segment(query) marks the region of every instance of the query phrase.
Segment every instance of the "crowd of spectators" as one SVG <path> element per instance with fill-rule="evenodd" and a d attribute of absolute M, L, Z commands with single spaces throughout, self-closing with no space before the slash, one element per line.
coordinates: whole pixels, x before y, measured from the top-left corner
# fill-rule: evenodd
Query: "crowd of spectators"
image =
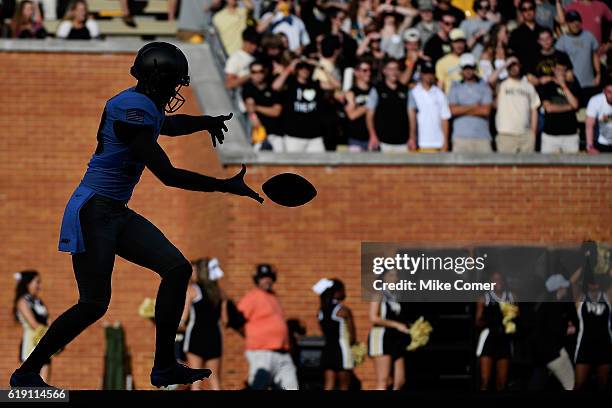
<path fill-rule="evenodd" d="M 612 110 L 612 81 L 607 66 L 610 53 L 609 28 L 612 16 L 608 3 L 594 0 L 557 0 L 553 5 L 546 0 L 476 0 L 467 7 L 464 2 L 446 0 L 395 0 L 313 1 L 309 0 L 249 1 L 226 0 L 225 6 L 212 16 L 212 22 L 228 55 L 225 69 L 226 83 L 246 116 L 254 149 L 294 152 L 319 152 L 327 150 L 402 152 L 437 152 L 441 151 L 518 153 L 539 151 L 543 153 L 612 152 L 612 130 L 609 117 Z"/>
<path fill-rule="evenodd" d="M 245 115 L 252 143 L 257 150 L 321 152 L 327 150 L 402 152 L 408 151 L 431 152 L 440 151 L 517 153 L 539 151 L 543 153 L 612 152 L 612 81 L 609 72 L 611 9 L 605 0 L 285 0 L 168 0 L 168 21 L 176 21 L 179 39 L 199 44 L 213 26 L 226 54 L 225 83 Z M 88 11 L 86 0 L 0 0 L 0 17 L 4 23 L 1 33 L 11 38 L 43 38 L 50 34 L 67 39 L 99 39 L 100 29 Z M 133 25 L 134 4 L 135 0 L 119 0 L 125 24 Z M 62 17 L 55 33 L 47 33 L 43 21 Z"/>

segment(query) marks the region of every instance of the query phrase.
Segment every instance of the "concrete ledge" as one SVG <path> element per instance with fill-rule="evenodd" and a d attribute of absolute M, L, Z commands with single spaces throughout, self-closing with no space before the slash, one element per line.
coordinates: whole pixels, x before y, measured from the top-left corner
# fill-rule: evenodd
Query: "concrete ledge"
<path fill-rule="evenodd" d="M 321 153 L 281 153 L 226 150 L 222 147 L 219 151 L 221 162 L 226 165 L 240 164 L 279 165 L 337 166 L 348 165 L 401 165 L 424 166 L 612 166 L 612 154 L 588 155 L 584 154 L 570 155 L 560 155 L 526 154 L 517 155 L 501 154 L 491 154 L 425 153 L 385 154 L 372 152 L 372 153 L 331 152 Z"/>
<path fill-rule="evenodd" d="M 69 53 L 134 53 L 146 43 L 138 38 L 107 39 L 105 40 L 67 40 L 51 38 L 41 39 L 42 40 L 18 39 L 0 39 L 0 52 L 49 52 L 56 53 L 60 52 Z"/>

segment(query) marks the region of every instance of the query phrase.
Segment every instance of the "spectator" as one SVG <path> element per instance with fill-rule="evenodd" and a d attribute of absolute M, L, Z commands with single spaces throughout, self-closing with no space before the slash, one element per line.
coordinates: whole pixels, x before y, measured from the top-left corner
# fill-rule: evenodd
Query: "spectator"
<path fill-rule="evenodd" d="M 249 66 L 254 60 L 254 55 L 257 50 L 259 41 L 259 35 L 255 29 L 248 27 L 242 33 L 242 44 L 241 48 L 232 53 L 226 61 L 225 68 L 225 85 L 227 89 L 233 89 L 241 87 L 249 78 Z"/>
<path fill-rule="evenodd" d="M 497 150 L 502 153 L 529 153 L 534 151 L 537 126 L 537 116 L 540 100 L 534 87 L 527 81 L 522 79 L 520 61 L 515 57 L 510 57 L 506 64 L 509 77 L 501 83 L 498 91 L 497 102 L 496 127 L 497 131 Z"/>
<path fill-rule="evenodd" d="M 325 147 L 322 134 L 323 130 L 321 123 L 322 118 L 321 105 L 323 101 L 323 90 L 319 82 L 311 79 L 316 61 L 295 59 L 274 81 L 272 86 L 274 90 L 279 91 L 286 85 L 283 107 L 283 128 L 285 132 L 284 143 L 287 152 L 312 152 L 316 153 L 325 151 Z"/>
<path fill-rule="evenodd" d="M 489 117 L 492 106 L 492 93 L 490 87 L 476 75 L 477 62 L 472 54 L 466 53 L 460 57 L 460 66 L 462 70 L 462 80 L 454 82 L 451 87 L 449 97 L 450 110 L 453 117 L 453 131 L 452 136 L 453 152 L 466 153 L 491 153 L 491 137 L 489 129 Z"/>
<path fill-rule="evenodd" d="M 179 326 L 179 331 L 185 332 L 183 351 L 186 355 L 189 368 L 210 368 L 213 372 L 207 380 L 211 390 L 221 390 L 221 363 L 223 351 L 223 342 L 221 328 L 228 325 L 228 303 L 229 299 L 219 284 L 219 279 L 223 277 L 223 273 L 216 258 L 203 258 L 191 261 L 192 273 L 187 290 L 185 305 Z M 197 381 L 190 386 L 192 390 L 203 389 L 203 381 Z"/>
<path fill-rule="evenodd" d="M 588 103 L 586 113 L 587 116 L 585 126 L 586 131 L 587 149 L 588 153 L 595 154 L 602 152 L 608 153 L 612 153 L 612 78 L 609 73 L 605 78 L 603 85 L 603 92 L 596 95 L 591 98 Z M 595 139 L 595 125 L 597 125 L 598 132 L 597 139 Z"/>
<path fill-rule="evenodd" d="M 466 50 L 466 37 L 464 32 L 460 29 L 453 29 L 450 34 L 449 37 L 451 41 L 451 52 L 440 59 L 435 65 L 435 70 L 438 81 L 438 86 L 443 89 L 445 93 L 449 92 L 452 81 L 461 79 L 461 69 L 459 65 L 460 57 Z"/>
<path fill-rule="evenodd" d="M 270 265 L 260 263 L 254 276 L 255 288 L 251 289 L 238 303 L 238 309 L 243 314 L 246 321 L 244 328 L 246 347 L 246 355 L 249 365 L 249 374 L 248 383 L 251 388 L 257 390 L 267 389 L 271 386 L 286 390 L 298 390 L 298 385 L 295 367 L 289 353 L 289 334 L 282 307 L 273 290 L 273 286 L 276 280 L 276 274 Z"/>
<path fill-rule="evenodd" d="M 421 45 L 422 44 L 426 44 L 428 40 L 440 30 L 440 27 L 437 21 L 434 20 L 433 5 L 431 0 L 419 0 L 418 4 L 419 8 L 419 12 L 420 20 L 413 28 L 417 30 L 419 35 Z"/>
<path fill-rule="evenodd" d="M 538 35 L 538 40 L 540 47 L 540 51 L 536 61 L 535 72 L 527 74 L 529 81 L 535 86 L 542 85 L 554 79 L 554 71 L 555 65 L 559 62 L 569 69 L 568 74 L 573 77 L 572 66 L 569 56 L 565 53 L 554 48 L 555 43 L 552 31 L 547 28 L 543 28 Z"/>
<path fill-rule="evenodd" d="M 495 24 L 500 24 L 503 20 L 499 5 L 498 0 L 489 0 L 490 4 L 489 10 L 487 13 L 487 20 L 488 20 Z M 508 6 L 508 1 L 504 3 Z M 515 11 L 514 14 L 516 14 Z"/>
<path fill-rule="evenodd" d="M 435 85 L 434 67 L 431 62 L 425 61 L 421 64 L 420 71 L 420 82 L 411 90 L 409 99 L 410 131 L 410 137 L 409 144 L 410 150 L 417 150 L 423 152 L 444 152 L 448 151 L 449 143 L 449 120 L 451 115 L 447 99 L 443 91 Z"/>
<path fill-rule="evenodd" d="M 578 125 L 576 115 L 579 104 L 580 89 L 575 80 L 567 81 L 567 75 L 568 67 L 567 63 L 557 59 L 554 66 L 553 76 L 551 80 L 540 86 L 539 93 L 544 110 L 544 125 L 541 137 L 541 153 L 578 153 L 579 147 Z"/>
<path fill-rule="evenodd" d="M 473 8 L 476 13 L 475 17 L 462 21 L 459 28 L 465 33 L 467 40 L 467 49 L 471 51 L 475 58 L 479 59 L 484 47 L 484 41 L 493 24 L 487 17 L 490 5 L 488 0 L 475 0 Z"/>
<path fill-rule="evenodd" d="M 75 0 L 70 6 L 63 20 L 59 25 L 57 29 L 56 36 L 57 38 L 86 40 L 99 37 L 100 31 L 97 23 L 89 13 L 86 1 L 84 0 Z"/>
<path fill-rule="evenodd" d="M 349 151 L 353 152 L 368 151 L 369 134 L 366 121 L 367 107 L 366 108 L 367 99 L 371 89 L 371 80 L 372 68 L 370 63 L 366 60 L 362 60 L 356 66 L 354 72 L 354 83 L 350 90 L 346 92 L 346 100 L 345 111 L 348 121 L 347 131 Z"/>
<path fill-rule="evenodd" d="M 609 5 L 602 1 L 584 0 L 575 0 L 565 7 L 566 12 L 574 11 L 579 13 L 584 24 L 584 29 L 593 34 L 598 43 L 602 43 L 603 39 L 603 26 L 604 21 L 608 22 L 612 22 L 612 13 L 610 10 Z M 561 22 L 567 22 L 567 20 Z"/>
<path fill-rule="evenodd" d="M 434 11 L 434 18 L 439 21 L 441 21 L 444 15 L 447 14 L 454 16 L 456 24 L 460 24 L 465 18 L 465 12 L 456 7 L 451 4 L 451 0 L 438 0 L 436 7 Z"/>
<path fill-rule="evenodd" d="M 42 20 L 39 3 L 37 1 L 23 0 L 15 11 L 11 24 L 11 34 L 13 38 L 19 38 L 23 39 L 28 38 L 36 38 L 38 39 L 45 38 L 47 34 L 45 29 L 42 24 Z"/>
<path fill-rule="evenodd" d="M 408 85 L 417 81 L 418 81 L 418 74 L 416 69 L 421 61 L 425 60 L 429 60 L 429 57 L 425 56 L 421 50 L 420 45 L 420 37 L 418 31 L 414 28 L 404 31 L 404 42 L 406 46 L 405 54 L 406 56 L 404 66 L 405 64 L 405 69 L 401 72 L 400 80 L 403 84 Z"/>
<path fill-rule="evenodd" d="M 342 75 L 338 66 L 337 61 L 341 51 L 338 37 L 334 35 L 328 35 L 323 38 L 321 43 L 319 60 L 313 74 L 313 79 L 318 81 L 324 90 L 340 90 Z"/>
<path fill-rule="evenodd" d="M 451 13 L 444 13 L 440 21 L 440 29 L 437 34 L 430 38 L 425 45 L 424 50 L 424 54 L 428 56 L 435 67 L 435 65 L 440 58 L 451 52 L 451 48 L 449 35 L 455 25 L 456 19 Z"/>
<path fill-rule="evenodd" d="M 535 19 L 536 23 L 540 26 L 548 29 L 553 30 L 555 25 L 556 9 L 555 5 L 552 5 L 549 0 L 536 0 L 536 12 Z"/>
<path fill-rule="evenodd" d="M 357 52 L 357 56 L 363 59 L 368 58 L 372 63 L 373 75 L 372 77 L 375 82 L 382 80 L 382 76 L 383 66 L 385 62 L 385 54 L 381 47 L 381 36 L 376 30 L 368 33 L 365 39 L 359 45 Z"/>
<path fill-rule="evenodd" d="M 325 338 L 325 344 L 321 356 L 321 367 L 324 371 L 324 390 L 349 390 L 353 374 L 354 365 L 351 345 L 356 344 L 356 332 L 355 323 L 351 309 L 342 303 L 346 297 L 345 287 L 342 281 L 335 279 L 322 279 L 313 286 L 313 291 L 320 296 L 320 307 L 318 313 L 318 319 L 321 330 Z"/>
<path fill-rule="evenodd" d="M 379 148 L 383 152 L 407 152 L 408 148 L 407 144 L 409 131 L 407 105 L 408 107 L 408 88 L 399 82 L 400 69 L 398 61 L 393 59 L 386 59 L 383 69 L 383 80 L 372 88 L 368 96 L 366 105 L 367 109 L 366 120 L 369 136 L 368 150 L 375 150 Z"/>
<path fill-rule="evenodd" d="M 49 313 L 42 299 L 39 297 L 41 288 L 41 278 L 39 272 L 35 270 L 25 270 L 14 274 L 14 277 L 17 282 L 15 289 L 15 295 L 13 305 L 13 315 L 16 321 L 20 323 L 23 329 L 23 334 L 20 346 L 19 361 L 24 362 L 32 352 L 40 339 L 47 329 L 49 317 Z M 45 382 L 49 380 L 51 373 L 51 361 L 47 360 L 39 373 Z"/>
<path fill-rule="evenodd" d="M 218 12 L 213 17 L 213 23 L 217 30 L 222 44 L 227 55 L 231 55 L 242 47 L 242 32 L 246 29 L 247 25 L 248 8 L 244 6 L 239 5 L 238 0 L 226 0 L 226 4 L 224 8 Z M 250 2 L 245 2 L 246 5 L 250 5 Z"/>
<path fill-rule="evenodd" d="M 343 30 L 343 25 L 347 15 L 345 11 L 333 8 L 331 12 L 330 17 L 330 21 L 331 27 L 329 33 L 337 38 L 341 51 L 338 60 L 338 66 L 342 72 L 348 67 L 353 67 L 356 63 L 356 55 L 358 44 L 352 37 Z"/>
<path fill-rule="evenodd" d="M 264 34 L 261 42 L 262 54 L 262 58 L 265 63 L 271 67 L 270 75 L 273 77 L 280 75 L 291 60 L 291 56 L 289 55 L 289 51 L 284 48 L 283 41 L 280 35 L 269 33 Z"/>
<path fill-rule="evenodd" d="M 525 70 L 525 72 L 534 72 L 534 68 L 536 63 L 536 59 L 539 53 L 538 34 L 542 27 L 537 24 L 535 20 L 535 0 L 521 0 L 519 8 L 522 22 L 510 35 L 509 44 L 509 48 L 515 56 L 517 56 L 521 65 Z"/>
<path fill-rule="evenodd" d="M 288 49 L 295 54 L 301 54 L 304 47 L 310 43 L 310 38 L 303 21 L 293 13 L 293 0 L 281 0 L 277 2 L 275 10 L 264 14 L 259 22 L 257 26 L 257 30 L 262 33 L 268 30 L 274 33 L 282 33 L 287 37 L 288 43 Z"/>
<path fill-rule="evenodd" d="M 250 72 L 249 79 L 244 85 L 242 89 L 242 95 L 248 116 L 249 121 L 252 129 L 263 128 L 266 136 L 265 140 L 260 142 L 255 146 L 255 150 L 272 150 L 276 152 L 280 152 L 284 151 L 284 141 L 283 137 L 284 133 L 281 122 L 282 102 L 279 93 L 273 90 L 268 80 L 269 75 L 267 66 L 260 61 L 253 61 L 250 66 Z"/>
<path fill-rule="evenodd" d="M 384 12 L 381 17 L 382 22 L 382 26 L 380 30 L 381 36 L 381 50 L 387 54 L 387 56 L 396 59 L 400 59 L 404 57 L 404 47 L 401 35 L 400 36 L 401 29 L 400 27 L 402 19 L 401 14 L 394 12 Z"/>
<path fill-rule="evenodd" d="M 200 43 L 204 40 L 204 36 L 207 32 L 209 28 L 211 20 L 211 13 L 220 9 L 222 5 L 221 0 L 168 0 L 168 21 L 173 22 L 177 13 L 176 7 L 180 4 L 176 23 L 177 31 L 177 38 L 182 41 L 186 41 L 194 43 Z"/>
<path fill-rule="evenodd" d="M 373 23 L 372 0 L 351 0 L 348 12 L 351 24 L 351 32 L 353 37 L 359 41 L 362 41 L 366 35 L 366 27 L 372 23 Z"/>
<path fill-rule="evenodd" d="M 507 49 L 508 39 L 508 30 L 506 24 L 497 24 L 492 27 L 489 41 L 485 47 L 480 58 L 479 67 L 482 78 L 492 86 L 496 86 L 498 82 L 507 78 L 508 74 L 505 68 L 508 55 Z"/>
<path fill-rule="evenodd" d="M 571 61 L 573 67 L 573 71 L 580 85 L 583 89 L 581 101 L 581 106 L 584 106 L 589 97 L 596 93 L 600 82 L 601 74 L 601 63 L 597 51 L 599 47 L 598 43 L 592 33 L 583 30 L 581 18 L 579 12 L 571 11 L 566 14 L 565 19 L 568 25 L 569 33 L 561 35 L 556 43 L 555 48 L 560 51 L 567 53 Z"/>

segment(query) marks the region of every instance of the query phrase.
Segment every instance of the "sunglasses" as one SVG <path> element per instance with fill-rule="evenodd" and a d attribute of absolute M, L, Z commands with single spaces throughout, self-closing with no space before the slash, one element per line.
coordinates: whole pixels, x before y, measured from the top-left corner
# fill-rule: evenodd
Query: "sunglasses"
<path fill-rule="evenodd" d="M 251 70 L 251 72 L 250 70 L 251 74 L 262 74 L 265 72 L 262 70 Z"/>
<path fill-rule="evenodd" d="M 371 72 L 371 68 L 367 67 L 365 68 L 359 68 L 358 71 L 365 72 Z"/>
<path fill-rule="evenodd" d="M 448 26 L 449 25 L 454 25 L 454 21 L 442 20 L 441 23 Z"/>
<path fill-rule="evenodd" d="M 534 11 L 534 8 L 532 7 L 524 7 L 522 8 L 521 9 L 522 12 Z"/>

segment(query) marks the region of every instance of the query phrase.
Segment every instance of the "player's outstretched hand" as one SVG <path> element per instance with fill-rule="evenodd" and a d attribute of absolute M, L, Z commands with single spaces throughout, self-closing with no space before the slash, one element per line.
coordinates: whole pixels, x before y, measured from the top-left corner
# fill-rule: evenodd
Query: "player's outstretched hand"
<path fill-rule="evenodd" d="M 239 173 L 232 177 L 226 180 L 227 184 L 227 192 L 237 195 L 249 197 L 259 202 L 259 203 L 263 203 L 263 198 L 256 192 L 249 187 L 244 181 L 244 176 L 246 172 L 246 166 L 242 163 L 242 167 Z"/>
<path fill-rule="evenodd" d="M 228 115 L 210 116 L 210 122 L 207 129 L 210 134 L 212 139 L 213 147 L 216 147 L 216 141 L 218 140 L 219 143 L 222 144 L 224 139 L 224 133 L 222 132 L 227 132 L 228 130 L 224 122 L 229 120 L 233 117 L 233 113 L 230 112 Z"/>

